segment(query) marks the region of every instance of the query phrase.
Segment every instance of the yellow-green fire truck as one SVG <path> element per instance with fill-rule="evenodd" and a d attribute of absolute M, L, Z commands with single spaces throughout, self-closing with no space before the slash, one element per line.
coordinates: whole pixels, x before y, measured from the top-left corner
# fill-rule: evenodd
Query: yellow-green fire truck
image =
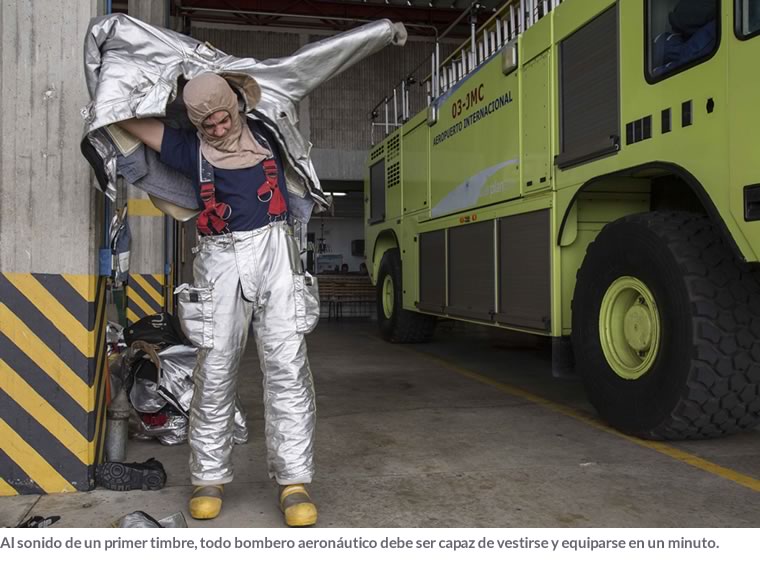
<path fill-rule="evenodd" d="M 589 398 L 603 419 L 624 432 L 658 440 L 713 437 L 754 427 L 760 422 L 760 63 L 760 0 L 511 0 L 444 60 L 437 45 L 424 81 L 406 81 L 377 107 L 373 124 L 388 134 L 370 150 L 365 184 L 366 256 L 377 291 L 379 325 L 384 338 L 395 343 L 428 341 L 438 319 L 449 318 L 552 337 L 554 373 L 560 375 L 572 368 L 583 378 Z M 428 90 L 416 113 L 414 89 L 422 85 Z"/>

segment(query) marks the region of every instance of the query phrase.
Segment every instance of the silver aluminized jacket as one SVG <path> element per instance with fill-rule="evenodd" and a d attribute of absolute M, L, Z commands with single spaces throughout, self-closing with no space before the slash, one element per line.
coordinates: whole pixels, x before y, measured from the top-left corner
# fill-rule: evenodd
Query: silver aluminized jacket
<path fill-rule="evenodd" d="M 275 135 L 283 149 L 288 190 L 294 196 L 291 212 L 302 222 L 307 221 L 313 204 L 323 209 L 327 203 L 309 155 L 311 144 L 304 140 L 297 127 L 296 104 L 320 85 L 366 57 L 388 45 L 403 45 L 407 38 L 403 25 L 381 20 L 305 46 L 290 56 L 261 61 L 231 56 L 193 38 L 165 29 L 155 27 L 125 15 L 117 14 L 92 19 L 84 44 L 85 74 L 91 102 L 83 111 L 86 135 L 102 160 L 108 181 L 106 192 L 113 200 L 117 170 L 117 151 L 103 127 L 129 118 L 164 117 L 167 113 L 167 105 L 177 97 L 179 77 L 189 80 L 204 72 L 253 77 L 261 87 L 262 97 L 255 110 L 246 105 L 249 116 L 260 119 Z M 175 187 L 174 198 L 171 191 L 158 196 L 185 207 L 196 200 L 194 194 L 177 197 Z M 161 191 L 162 184 L 149 184 L 127 179 L 150 194 Z M 196 190 L 184 178 L 176 184 L 185 193 Z M 151 167 L 161 167 L 149 159 Z M 299 204 L 299 196 L 309 202 Z"/>

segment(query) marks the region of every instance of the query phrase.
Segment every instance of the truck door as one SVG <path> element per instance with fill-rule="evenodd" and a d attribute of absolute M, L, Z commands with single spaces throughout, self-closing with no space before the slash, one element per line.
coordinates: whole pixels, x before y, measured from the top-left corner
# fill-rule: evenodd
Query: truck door
<path fill-rule="evenodd" d="M 757 138 L 760 128 L 760 106 L 757 101 L 760 90 L 760 75 L 756 72 L 760 53 L 760 0 L 734 0 L 733 28 L 725 29 L 723 34 L 729 44 L 728 73 L 728 99 L 730 180 L 728 189 L 731 213 L 737 222 L 744 225 L 742 229 L 750 244 L 754 243 L 754 252 L 760 256 L 760 165 Z"/>

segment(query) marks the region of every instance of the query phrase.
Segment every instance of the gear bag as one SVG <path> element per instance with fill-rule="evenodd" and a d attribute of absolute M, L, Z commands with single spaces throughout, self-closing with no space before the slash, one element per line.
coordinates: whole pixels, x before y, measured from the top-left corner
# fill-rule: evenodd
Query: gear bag
<path fill-rule="evenodd" d="M 159 314 L 144 317 L 128 327 L 124 331 L 124 339 L 128 347 L 131 346 L 134 341 L 143 341 L 149 344 L 156 345 L 163 347 L 171 345 L 191 344 L 182 331 L 177 317 L 171 314 L 164 312 Z"/>

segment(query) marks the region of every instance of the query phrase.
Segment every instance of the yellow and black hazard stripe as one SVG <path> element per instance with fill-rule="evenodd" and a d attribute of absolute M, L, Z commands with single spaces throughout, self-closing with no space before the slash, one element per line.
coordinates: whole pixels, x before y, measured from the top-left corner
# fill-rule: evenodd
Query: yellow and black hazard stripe
<path fill-rule="evenodd" d="M 101 458 L 105 426 L 106 391 L 105 316 L 105 279 L 94 275 L 73 275 L 18 273 L 0 273 L 0 495 L 36 493 L 52 493 L 91 489 L 94 485 L 94 467 Z"/>
<path fill-rule="evenodd" d="M 163 274 L 130 274 L 126 291 L 127 299 L 127 319 L 130 324 L 135 322 L 144 317 L 162 312 L 165 304 L 164 295 L 164 286 L 165 278 Z"/>

